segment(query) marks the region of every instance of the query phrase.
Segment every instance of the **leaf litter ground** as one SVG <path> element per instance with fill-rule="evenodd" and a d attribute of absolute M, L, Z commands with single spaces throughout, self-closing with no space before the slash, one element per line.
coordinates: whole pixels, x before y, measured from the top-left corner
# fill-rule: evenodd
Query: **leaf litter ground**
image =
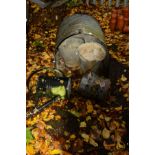
<path fill-rule="evenodd" d="M 29 15 L 30 19 L 27 28 L 27 48 L 26 71 L 27 79 L 31 73 L 31 72 L 42 67 L 53 67 L 53 63 L 55 51 L 55 43 L 58 27 L 64 17 L 70 15 L 77 13 L 86 13 L 96 18 L 100 24 L 104 32 L 107 46 L 113 63 L 110 75 L 114 83 L 110 91 L 110 95 L 106 103 L 99 102 L 83 98 L 75 94 L 73 94 L 69 100 L 62 100 L 53 104 L 42 112 L 34 117 L 26 120 L 26 124 L 30 137 L 26 146 L 27 155 L 50 155 L 54 154 L 71 155 L 122 155 L 128 155 L 128 146 L 129 148 L 128 139 L 129 134 L 128 131 L 128 89 L 129 85 L 128 80 L 128 59 L 129 53 L 128 38 L 128 34 L 123 34 L 117 31 L 112 33 L 109 27 L 109 23 L 111 15 L 111 10 L 103 6 L 87 6 L 83 5 L 76 7 L 69 8 L 65 7 L 40 9 L 36 4 L 30 2 Z M 47 98 L 42 98 L 36 103 L 33 97 L 32 97 L 27 90 L 27 104 L 26 102 L 27 111 L 32 110 L 36 105 L 40 105 L 47 101 Z M 36 84 L 37 75 L 32 78 L 30 85 L 32 86 Z M 73 90 L 79 85 L 78 80 L 73 82 Z M 35 92 L 35 87 L 31 90 Z"/>

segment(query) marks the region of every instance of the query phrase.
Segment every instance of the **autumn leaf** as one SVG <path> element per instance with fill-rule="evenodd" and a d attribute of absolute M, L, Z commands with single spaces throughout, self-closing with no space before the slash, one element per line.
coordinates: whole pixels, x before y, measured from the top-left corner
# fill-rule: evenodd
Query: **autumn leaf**
<path fill-rule="evenodd" d="M 89 143 L 95 147 L 98 147 L 98 144 L 99 143 L 95 142 L 95 140 L 90 137 Z"/>
<path fill-rule="evenodd" d="M 87 134 L 83 133 L 82 132 L 81 137 L 85 139 L 83 140 L 87 142 L 89 141 L 89 135 Z"/>
<path fill-rule="evenodd" d="M 102 135 L 104 139 L 108 139 L 110 136 L 110 130 L 106 129 L 105 127 L 102 132 Z"/>
<path fill-rule="evenodd" d="M 82 116 L 80 115 L 82 114 L 74 110 L 70 110 L 69 112 L 75 116 L 78 117 Z"/>
<path fill-rule="evenodd" d="M 94 108 L 93 110 L 93 106 L 91 102 L 90 101 L 89 99 L 86 103 L 87 105 L 87 113 L 89 113 L 93 112 Z"/>
<path fill-rule="evenodd" d="M 41 35 L 38 34 L 34 34 L 34 39 L 36 40 L 41 38 Z"/>
<path fill-rule="evenodd" d="M 123 118 L 122 114 L 124 111 L 124 104 L 128 104 L 128 91 L 129 85 L 127 76 L 125 73 L 129 71 L 127 69 L 121 76 L 117 84 L 118 88 L 114 90 L 118 91 L 118 95 L 112 92 L 107 100 L 108 104 L 108 108 L 101 103 L 84 98 L 80 96 L 74 96 L 74 89 L 78 89 L 81 80 L 79 79 L 72 83 L 73 92 L 73 96 L 70 100 L 64 100 L 55 103 L 34 117 L 26 120 L 26 124 L 30 131 L 32 140 L 28 140 L 26 151 L 27 155 L 34 155 L 38 153 L 48 155 L 52 154 L 67 155 L 71 155 L 71 153 L 63 150 L 63 149 L 80 154 L 88 154 L 84 148 L 85 142 L 89 144 L 90 148 L 93 147 L 98 151 L 98 141 L 100 141 L 104 148 L 112 154 L 123 154 L 127 148 L 123 137 L 126 133 L 127 122 L 124 123 L 122 119 Z M 57 34 L 59 27 L 59 19 L 61 21 L 65 16 L 69 16 L 76 13 L 83 13 L 94 17 L 99 23 L 104 33 L 105 38 L 104 42 L 111 57 L 120 63 L 128 66 L 129 62 L 129 43 L 128 34 L 124 34 L 118 31 L 112 32 L 110 28 L 110 22 L 112 9 L 110 9 L 106 6 L 98 5 L 99 6 L 91 5 L 87 8 L 84 4 L 77 7 L 73 7 L 66 9 L 61 7 L 52 9 L 47 8 L 43 9 L 39 8 L 34 2 L 30 2 L 30 22 L 27 34 L 27 44 L 26 77 L 28 77 L 33 71 L 42 67 L 54 67 L 54 58 L 56 51 L 55 47 Z M 71 133 L 66 129 L 75 125 L 69 122 L 66 126 L 63 125 L 55 129 L 48 123 L 56 120 L 65 122 L 68 121 L 68 117 L 62 118 L 53 107 L 58 107 L 67 111 L 75 116 L 79 122 L 80 131 Z M 47 99 L 46 97 L 37 103 L 28 95 L 26 106 L 27 110 L 34 108 L 37 104 L 42 105 Z M 118 97 L 121 93 L 127 103 L 116 103 Z M 38 78 L 34 76 L 29 86 L 35 86 Z M 49 76 L 56 76 L 52 73 L 48 73 L 44 70 L 41 74 L 46 74 Z M 70 71 L 66 72 L 66 76 L 70 77 L 71 73 Z M 31 87 L 34 94 L 35 92 L 36 87 Z M 56 22 L 55 20 L 55 16 L 60 16 Z M 60 136 L 59 132 L 62 128 L 62 133 Z M 34 127 L 31 132 L 32 125 Z M 26 94 L 29 94 L 28 89 Z"/>
<path fill-rule="evenodd" d="M 92 117 L 88 116 L 86 117 L 86 121 L 88 121 L 92 119 L 90 118 Z"/>
<path fill-rule="evenodd" d="M 29 144 L 27 146 L 26 144 L 26 149 L 27 155 L 35 155 L 35 150 L 33 146 Z"/>
<path fill-rule="evenodd" d="M 123 82 L 127 80 L 128 79 L 124 76 L 126 75 L 122 75 L 121 77 L 121 81 L 123 81 Z"/>
<path fill-rule="evenodd" d="M 75 136 L 77 135 L 74 134 L 70 135 L 71 140 L 72 139 L 75 139 L 77 137 Z"/>
<path fill-rule="evenodd" d="M 58 149 L 55 149 L 48 152 L 50 153 L 48 154 L 53 155 L 58 155 L 58 154 L 62 155 L 62 150 Z"/>
<path fill-rule="evenodd" d="M 80 125 L 81 128 L 83 128 L 87 126 L 86 123 L 87 122 L 81 122 Z"/>
<path fill-rule="evenodd" d="M 33 140 L 34 139 L 32 135 L 31 130 L 30 128 L 26 128 L 26 142 L 27 144 L 31 142 L 31 140 Z"/>

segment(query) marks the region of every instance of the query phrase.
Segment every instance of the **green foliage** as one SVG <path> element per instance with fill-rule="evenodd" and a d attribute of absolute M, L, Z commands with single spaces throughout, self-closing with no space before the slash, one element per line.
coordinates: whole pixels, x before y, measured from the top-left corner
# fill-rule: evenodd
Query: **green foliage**
<path fill-rule="evenodd" d="M 35 52 L 42 52 L 45 48 L 44 44 L 40 41 L 39 40 L 35 40 L 32 44 L 33 48 L 34 47 L 36 48 L 32 51 Z"/>
<path fill-rule="evenodd" d="M 27 145 L 32 139 L 33 141 L 33 135 L 32 137 L 31 129 L 30 128 L 26 128 L 26 141 Z"/>
<path fill-rule="evenodd" d="M 37 40 L 33 42 L 32 45 L 38 47 L 44 47 L 44 45 L 38 40 Z"/>
<path fill-rule="evenodd" d="M 82 0 L 70 0 L 67 4 L 68 7 L 72 7 L 79 6 L 79 5 L 84 3 L 83 2 Z"/>

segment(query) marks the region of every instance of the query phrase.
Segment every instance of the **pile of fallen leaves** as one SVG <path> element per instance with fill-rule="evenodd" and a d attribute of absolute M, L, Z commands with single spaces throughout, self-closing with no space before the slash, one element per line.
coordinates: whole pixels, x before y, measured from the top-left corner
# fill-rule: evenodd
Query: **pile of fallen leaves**
<path fill-rule="evenodd" d="M 116 85 L 117 92 L 111 94 L 106 103 L 98 102 L 93 100 L 85 99 L 75 94 L 73 94 L 69 100 L 62 100 L 54 103 L 39 114 L 26 120 L 27 132 L 27 142 L 26 149 L 27 155 L 58 155 L 56 154 L 65 155 L 97 155 L 101 154 L 116 155 L 128 155 L 128 89 L 129 85 L 126 73 L 129 70 L 125 70 L 117 80 Z M 129 53 L 128 38 L 128 34 L 123 34 L 118 31 L 112 33 L 109 27 L 109 24 L 111 16 L 111 10 L 103 6 L 92 6 L 86 7 L 84 4 L 77 7 L 69 8 L 57 8 L 53 9 L 49 8 L 43 9 L 39 8 L 36 4 L 30 2 L 30 16 L 27 35 L 27 48 L 26 71 L 27 79 L 33 71 L 42 67 L 54 67 L 54 62 L 55 46 L 56 36 L 59 24 L 65 16 L 69 16 L 76 13 L 86 13 L 96 18 L 100 24 L 104 32 L 106 44 L 110 54 L 113 59 L 122 64 L 128 66 L 128 57 Z M 37 104 L 27 91 L 27 111 L 32 110 L 35 106 L 44 104 L 47 100 L 47 98 L 41 98 Z M 30 85 L 32 86 L 36 84 L 37 74 L 31 80 Z M 73 89 L 79 85 L 78 80 L 73 82 Z M 120 95 L 123 99 L 120 103 Z"/>

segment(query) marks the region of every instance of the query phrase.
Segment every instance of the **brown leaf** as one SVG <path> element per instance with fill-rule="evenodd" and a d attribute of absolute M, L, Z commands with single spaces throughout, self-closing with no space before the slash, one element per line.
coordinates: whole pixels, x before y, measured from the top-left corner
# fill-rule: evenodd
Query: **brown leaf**
<path fill-rule="evenodd" d="M 125 75 L 122 74 L 121 79 L 121 81 L 124 81 L 122 82 L 127 81 L 127 77 L 126 79 Z"/>
<path fill-rule="evenodd" d="M 99 143 L 95 142 L 95 140 L 90 137 L 89 143 L 95 147 L 98 147 L 98 144 Z"/>
<path fill-rule="evenodd" d="M 87 113 L 89 113 L 93 112 L 94 108 L 93 110 L 93 106 L 90 100 L 89 100 L 86 102 L 87 106 Z"/>
<path fill-rule="evenodd" d="M 109 139 L 110 135 L 110 130 L 109 130 L 106 128 L 104 128 L 102 132 L 102 135 L 104 139 Z"/>
<path fill-rule="evenodd" d="M 86 122 L 81 122 L 80 124 L 80 128 L 83 128 L 87 126 Z"/>
<path fill-rule="evenodd" d="M 41 37 L 41 35 L 37 34 L 35 34 L 34 37 L 34 39 L 40 39 Z"/>

